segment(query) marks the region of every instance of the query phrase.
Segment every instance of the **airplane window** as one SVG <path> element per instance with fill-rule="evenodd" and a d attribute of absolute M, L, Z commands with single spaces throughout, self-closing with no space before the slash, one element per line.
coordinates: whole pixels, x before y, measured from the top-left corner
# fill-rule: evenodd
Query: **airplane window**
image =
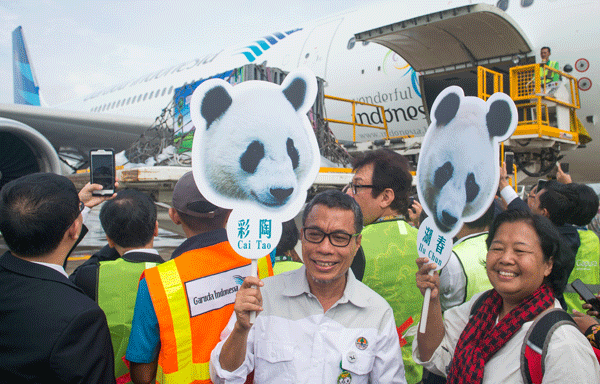
<path fill-rule="evenodd" d="M 165 89 L 164 87 L 161 95 L 162 96 L 164 96 L 167 90 L 166 86 Z"/>
<path fill-rule="evenodd" d="M 116 101 L 112 101 L 114 102 L 112 103 L 110 108 L 113 109 L 115 107 L 116 103 Z"/>
<path fill-rule="evenodd" d="M 496 5 L 499 8 L 504 11 L 506 11 L 509 5 L 509 0 L 499 0 Z"/>
<path fill-rule="evenodd" d="M 148 99 L 151 99 L 153 95 L 154 91 L 151 91 L 149 95 Z"/>
<path fill-rule="evenodd" d="M 349 41 L 348 40 L 347 49 L 350 50 L 355 46 L 355 41 L 356 43 L 355 37 L 351 37 Z"/>
<path fill-rule="evenodd" d="M 126 105 L 129 105 L 130 103 L 131 97 L 129 97 L 126 102 Z"/>
<path fill-rule="evenodd" d="M 143 97 L 143 101 L 145 101 L 148 95 L 148 93 L 146 92 Z"/>
<path fill-rule="evenodd" d="M 155 98 L 159 97 L 160 95 L 160 89 L 157 89 L 155 93 Z"/>
<path fill-rule="evenodd" d="M 117 109 L 119 106 L 120 108 L 121 101 L 122 100 L 118 100 L 116 104 Z"/>
<path fill-rule="evenodd" d="M 171 86 L 168 91 L 168 94 L 171 94 L 173 90 L 173 86 Z"/>
<path fill-rule="evenodd" d="M 140 102 L 143 96 L 144 95 L 140 94 L 137 100 L 137 102 Z"/>

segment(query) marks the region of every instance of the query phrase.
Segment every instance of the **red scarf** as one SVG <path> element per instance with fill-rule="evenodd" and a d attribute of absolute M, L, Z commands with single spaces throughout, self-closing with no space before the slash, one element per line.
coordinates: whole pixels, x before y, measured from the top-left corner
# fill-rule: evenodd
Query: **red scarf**
<path fill-rule="evenodd" d="M 466 383 L 481 383 L 483 379 L 484 365 L 521 327 L 526 322 L 531 321 L 541 313 L 553 305 L 555 299 L 552 289 L 544 283 L 530 296 L 522 302 L 496 324 L 495 323 L 501 309 L 503 301 L 500 295 L 494 289 L 484 301 L 465 327 L 458 341 L 449 373 L 447 382 L 451 384 Z"/>

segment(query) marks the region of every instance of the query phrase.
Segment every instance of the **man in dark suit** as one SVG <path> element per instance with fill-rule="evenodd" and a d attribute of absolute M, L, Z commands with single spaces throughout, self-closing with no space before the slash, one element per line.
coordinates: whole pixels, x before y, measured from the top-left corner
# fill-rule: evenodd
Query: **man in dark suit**
<path fill-rule="evenodd" d="M 38 173 L 25 176 L 7 183 L 0 193 L 0 229 L 9 250 L 0 257 L 0 345 L 0 381 L 14 383 L 114 383 L 113 366 L 113 353 L 106 318 L 102 310 L 77 287 L 69 281 L 63 267 L 66 258 L 78 241 L 83 226 L 81 212 L 83 205 L 72 182 L 65 177 L 53 174 Z"/>

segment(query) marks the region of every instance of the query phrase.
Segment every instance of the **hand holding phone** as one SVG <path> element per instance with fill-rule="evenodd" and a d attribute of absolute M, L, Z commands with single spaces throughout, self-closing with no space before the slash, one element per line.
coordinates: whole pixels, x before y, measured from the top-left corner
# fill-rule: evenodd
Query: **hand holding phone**
<path fill-rule="evenodd" d="M 94 190 L 91 195 L 102 196 L 109 196 L 114 193 L 115 177 L 115 168 L 114 151 L 111 149 L 98 149 L 90 151 L 90 182 L 93 184 L 100 184 L 103 188 L 100 190 Z"/>
<path fill-rule="evenodd" d="M 572 288 L 582 297 L 585 302 L 591 305 L 593 310 L 600 313 L 600 298 L 599 300 L 580 279 L 577 279 L 571 283 Z"/>
<path fill-rule="evenodd" d="M 544 179 L 539 179 L 538 182 L 536 190 L 536 194 L 540 192 L 540 191 L 544 189 L 548 181 Z"/>
<path fill-rule="evenodd" d="M 508 175 L 513 175 L 514 173 L 514 153 L 512 152 L 505 152 L 505 156 L 506 170 Z"/>

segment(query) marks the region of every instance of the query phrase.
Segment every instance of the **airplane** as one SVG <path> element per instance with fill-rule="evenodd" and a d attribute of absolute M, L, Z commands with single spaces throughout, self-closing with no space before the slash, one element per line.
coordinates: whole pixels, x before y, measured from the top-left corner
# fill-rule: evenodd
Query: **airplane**
<path fill-rule="evenodd" d="M 592 183 L 600 182 L 600 135 L 597 130 L 600 75 L 598 55 L 600 45 L 592 15 L 600 13 L 600 2 L 589 0 L 435 0 L 417 4 L 406 0 L 397 1 L 374 3 L 326 17 L 291 30 L 276 32 L 238 46 L 229 48 L 111 86 L 82 98 L 50 107 L 44 105 L 20 26 L 13 33 L 15 104 L 0 104 L 0 186 L 8 180 L 33 171 L 66 172 L 59 156 L 73 150 L 84 156 L 90 148 L 111 147 L 118 151 L 125 149 L 149 127 L 172 100 L 176 88 L 252 63 L 288 71 L 305 66 L 325 81 L 325 94 L 383 106 L 390 134 L 423 136 L 429 123 L 428 110 L 439 91 L 450 85 L 461 85 L 467 95 L 475 95 L 477 65 L 508 75 L 510 67 L 535 62 L 539 50 L 546 45 L 552 48 L 551 59 L 574 68 L 581 104 L 577 113 L 593 140 L 586 147 L 566 152 L 562 161 L 570 162 L 570 173 L 575 181 Z M 368 128 L 358 128 L 355 140 L 350 129 L 336 126 L 333 130 L 340 142 L 377 140 L 382 138 L 382 133 Z M 325 103 L 327 118 L 348 120 L 348 108 L 328 99 Z M 365 124 L 381 122 L 382 114 L 356 110 L 356 120 Z M 556 153 L 549 161 L 557 161 Z"/>

